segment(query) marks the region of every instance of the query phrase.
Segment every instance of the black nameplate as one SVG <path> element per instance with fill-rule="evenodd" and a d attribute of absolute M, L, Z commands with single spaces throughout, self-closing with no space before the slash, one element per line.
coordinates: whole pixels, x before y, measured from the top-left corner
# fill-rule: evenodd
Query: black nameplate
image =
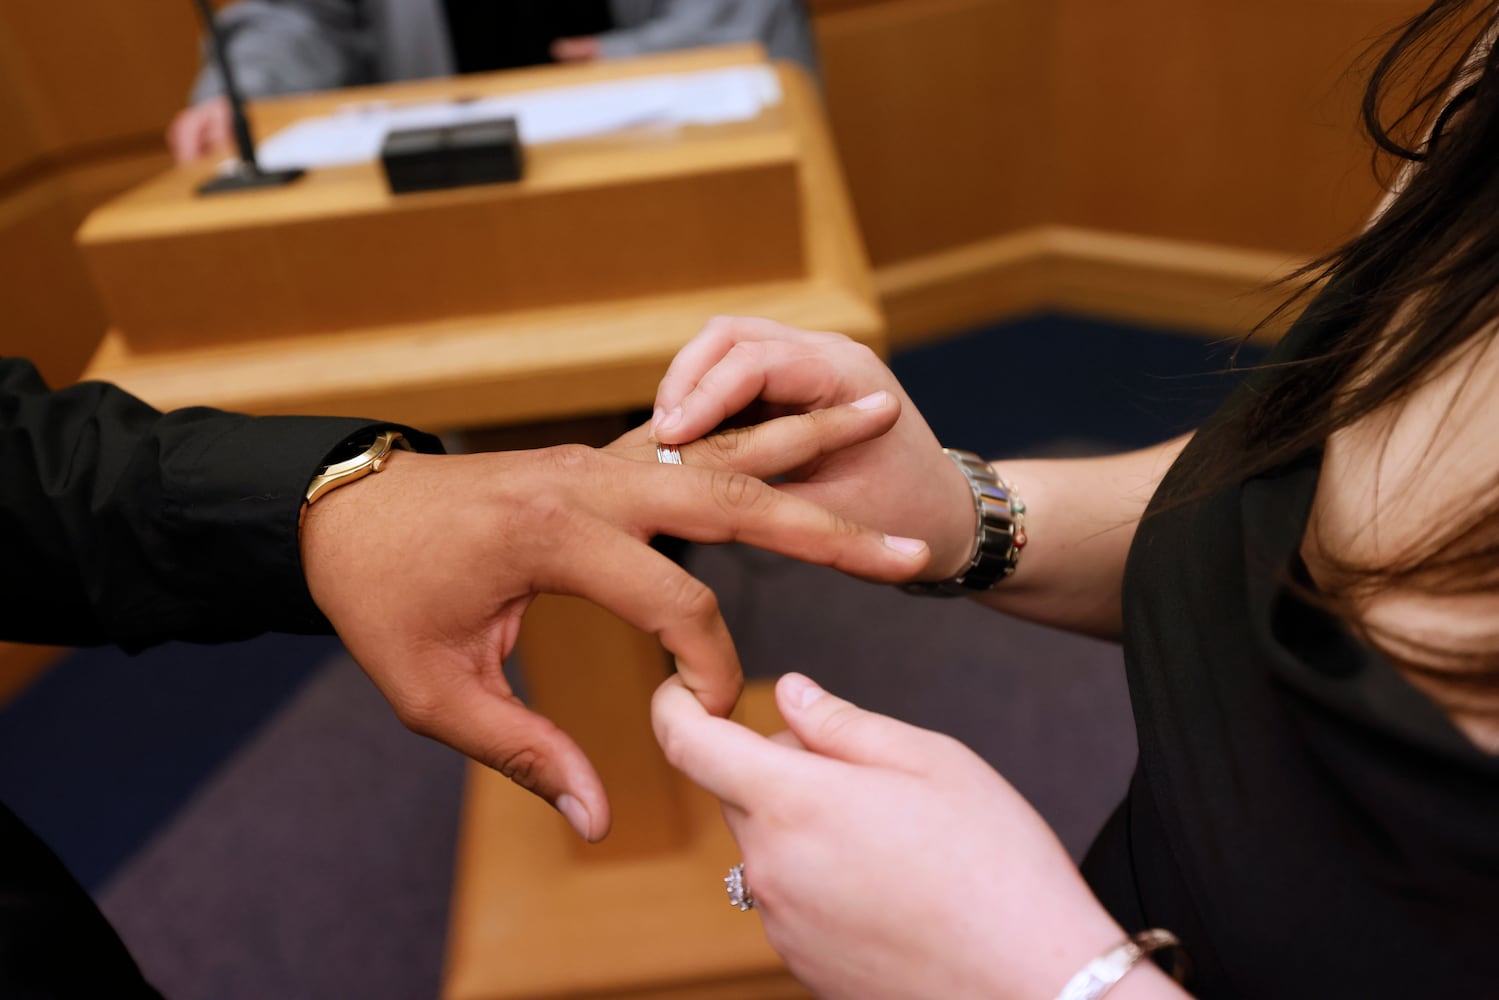
<path fill-rule="evenodd" d="M 445 127 L 396 131 L 388 134 L 382 147 L 382 161 L 391 191 L 396 194 L 482 184 L 512 182 L 520 179 L 523 171 L 523 160 L 517 125 L 514 117 Z"/>

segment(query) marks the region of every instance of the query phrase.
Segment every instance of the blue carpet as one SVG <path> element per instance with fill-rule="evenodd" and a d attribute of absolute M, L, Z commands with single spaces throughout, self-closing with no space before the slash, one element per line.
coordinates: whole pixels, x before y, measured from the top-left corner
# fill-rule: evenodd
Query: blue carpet
<path fill-rule="evenodd" d="M 1239 377 L 1228 371 L 1236 344 L 1063 315 L 1044 314 L 977 330 L 961 337 L 897 353 L 891 366 L 943 444 L 994 456 L 1023 457 L 1052 450 L 1060 442 L 1091 442 L 1115 451 L 1149 446 L 1191 430 L 1213 411 Z M 1246 346 L 1238 360 L 1245 365 L 1256 363 L 1264 352 Z"/>
<path fill-rule="evenodd" d="M 0 798 L 53 848 L 88 889 L 95 890 L 188 800 L 194 791 L 324 663 L 342 647 L 335 638 L 268 636 L 253 641 L 221 646 L 166 645 L 133 658 L 114 649 L 78 650 L 43 676 L 0 713 Z"/>

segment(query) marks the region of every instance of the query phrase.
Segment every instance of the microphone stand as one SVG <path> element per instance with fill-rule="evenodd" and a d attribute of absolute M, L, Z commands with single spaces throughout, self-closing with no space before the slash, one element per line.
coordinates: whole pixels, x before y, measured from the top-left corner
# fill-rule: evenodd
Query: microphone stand
<path fill-rule="evenodd" d="M 305 171 L 298 169 L 282 171 L 265 171 L 261 169 L 256 156 L 254 138 L 245 112 L 244 101 L 233 74 L 222 33 L 216 24 L 209 0 L 194 0 L 208 36 L 213 60 L 223 82 L 226 96 L 231 108 L 232 123 L 239 159 L 232 172 L 214 177 L 198 189 L 199 194 L 206 195 L 262 188 L 283 186 L 301 177 Z"/>

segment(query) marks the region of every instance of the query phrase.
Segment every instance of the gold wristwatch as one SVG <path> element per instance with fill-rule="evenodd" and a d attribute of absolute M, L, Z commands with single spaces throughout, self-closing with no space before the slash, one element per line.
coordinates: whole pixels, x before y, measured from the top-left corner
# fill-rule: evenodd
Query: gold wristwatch
<path fill-rule="evenodd" d="M 323 467 L 312 479 L 306 492 L 298 523 L 310 505 L 333 490 L 383 470 L 391 452 L 396 449 L 413 450 L 400 431 L 388 430 L 379 431 L 367 445 L 359 438 L 352 439 L 339 451 L 358 450 L 349 458 L 338 458 Z"/>

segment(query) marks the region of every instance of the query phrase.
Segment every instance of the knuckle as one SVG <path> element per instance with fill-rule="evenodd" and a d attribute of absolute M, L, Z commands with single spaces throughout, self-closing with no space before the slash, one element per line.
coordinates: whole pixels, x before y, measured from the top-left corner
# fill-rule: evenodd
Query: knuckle
<path fill-rule="evenodd" d="M 677 610 L 680 616 L 689 620 L 704 620 L 714 618 L 719 612 L 718 600 L 713 590 L 695 577 L 684 572 L 675 575 L 668 585 L 668 593 L 669 606 Z"/>
<path fill-rule="evenodd" d="M 720 432 L 702 440 L 701 444 L 710 462 L 720 465 L 732 467 L 743 458 L 751 442 L 751 430 L 744 428 L 734 428 Z"/>
<path fill-rule="evenodd" d="M 520 747 L 502 751 L 497 763 L 497 770 L 519 786 L 534 792 L 539 784 L 544 769 L 545 757 L 533 747 Z"/>
<path fill-rule="evenodd" d="M 864 532 L 857 524 L 831 512 L 826 513 L 826 533 L 833 541 L 841 546 L 845 546 L 858 541 L 863 537 Z"/>
<path fill-rule="evenodd" d="M 823 735 L 834 740 L 855 734 L 859 723 L 859 713 L 850 705 L 841 705 L 834 708 L 823 717 L 819 727 Z"/>
<path fill-rule="evenodd" d="M 443 722 L 446 712 L 441 699 L 432 693 L 421 691 L 407 691 L 391 698 L 392 707 L 399 721 L 409 730 L 416 734 L 434 739 L 443 726 Z"/>
<path fill-rule="evenodd" d="M 884 368 L 884 362 L 872 348 L 865 344 L 846 339 L 840 344 L 849 355 L 850 363 L 863 367 L 871 367 Z"/>
<path fill-rule="evenodd" d="M 757 341 L 739 341 L 732 346 L 725 356 L 725 360 L 744 364 L 756 362 L 766 356 L 768 344 Z"/>
<path fill-rule="evenodd" d="M 547 449 L 547 453 L 559 473 L 570 475 L 580 474 L 590 467 L 595 457 L 594 449 L 578 444 L 566 444 Z"/>
<path fill-rule="evenodd" d="M 759 908 L 773 911 L 791 896 L 778 872 L 794 861 L 784 857 L 787 852 L 773 848 L 762 852 L 754 859 L 758 864 L 745 860 L 745 878 Z"/>
<path fill-rule="evenodd" d="M 704 326 L 704 333 L 731 333 L 738 323 L 740 318 L 731 314 L 716 314 L 708 319 Z"/>
<path fill-rule="evenodd" d="M 548 493 L 541 493 L 522 499 L 523 523 L 526 528 L 525 536 L 532 540 L 537 540 L 548 543 L 562 538 L 577 515 L 570 503 L 563 497 Z"/>
<path fill-rule="evenodd" d="M 843 416 L 842 412 L 831 408 L 825 409 L 814 409 L 807 412 L 793 415 L 803 433 L 821 432 L 831 428 Z"/>
<path fill-rule="evenodd" d="M 764 508 L 768 502 L 770 490 L 757 480 L 743 474 L 727 471 L 720 471 L 715 473 L 712 483 L 712 496 L 722 511 L 729 514 L 750 513 Z"/>
<path fill-rule="evenodd" d="M 816 810 L 813 804 L 803 795 L 792 792 L 778 796 L 764 805 L 761 814 L 767 829 L 780 833 L 793 833 L 807 829 L 816 819 Z"/>
<path fill-rule="evenodd" d="M 739 318 L 731 315 L 715 315 L 706 322 L 696 339 L 718 344 L 731 346 L 737 339 L 737 329 L 739 322 Z"/>
<path fill-rule="evenodd" d="M 688 742 L 682 735 L 678 726 L 663 726 L 658 733 L 658 741 L 664 757 L 670 765 L 679 770 L 685 770 L 690 762 L 690 755 L 688 751 Z"/>

